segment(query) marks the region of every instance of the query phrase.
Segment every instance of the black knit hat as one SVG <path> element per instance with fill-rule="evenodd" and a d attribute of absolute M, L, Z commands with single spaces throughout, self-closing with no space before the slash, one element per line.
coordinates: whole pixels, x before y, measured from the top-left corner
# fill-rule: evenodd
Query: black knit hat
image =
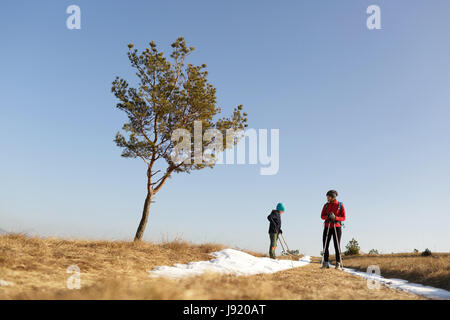
<path fill-rule="evenodd" d="M 327 192 L 326 195 L 332 197 L 332 198 L 336 198 L 338 196 L 338 192 L 335 190 L 331 190 Z"/>

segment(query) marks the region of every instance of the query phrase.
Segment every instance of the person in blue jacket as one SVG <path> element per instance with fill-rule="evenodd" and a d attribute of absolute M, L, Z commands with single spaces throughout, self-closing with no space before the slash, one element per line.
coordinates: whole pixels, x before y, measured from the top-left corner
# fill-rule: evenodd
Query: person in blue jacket
<path fill-rule="evenodd" d="M 267 218 L 268 219 L 270 223 L 269 228 L 269 233 L 270 243 L 269 254 L 270 258 L 275 259 L 276 257 L 275 252 L 277 245 L 278 238 L 279 234 L 282 234 L 281 225 L 281 214 L 283 214 L 285 210 L 285 209 L 284 205 L 282 203 L 278 203 L 275 210 L 273 210 Z"/>

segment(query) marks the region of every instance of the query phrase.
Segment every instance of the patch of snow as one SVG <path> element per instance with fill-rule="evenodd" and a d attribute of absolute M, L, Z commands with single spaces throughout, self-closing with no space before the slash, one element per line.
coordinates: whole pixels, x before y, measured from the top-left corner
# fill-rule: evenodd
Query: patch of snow
<path fill-rule="evenodd" d="M 180 278 L 186 276 L 191 276 L 200 275 L 206 272 L 211 272 L 238 275 L 251 275 L 263 273 L 268 274 L 297 267 L 301 267 L 310 263 L 310 256 L 305 256 L 297 261 L 289 260 L 276 260 L 264 257 L 260 258 L 235 249 L 226 249 L 210 254 L 216 258 L 206 261 L 191 262 L 187 264 L 176 264 L 173 266 L 159 266 L 148 272 L 150 277 L 159 277 Z"/>
<path fill-rule="evenodd" d="M 433 299 L 450 300 L 450 291 L 420 284 L 411 283 L 406 280 L 398 279 L 390 279 L 374 274 L 370 274 L 365 272 L 357 271 L 353 269 L 349 268 L 343 268 L 344 271 L 349 273 L 355 275 L 368 279 L 379 282 L 385 286 L 409 292 L 418 295 Z"/>
<path fill-rule="evenodd" d="M 303 256 L 303 257 L 298 260 L 300 261 L 310 263 L 311 261 L 311 257 L 309 256 Z"/>

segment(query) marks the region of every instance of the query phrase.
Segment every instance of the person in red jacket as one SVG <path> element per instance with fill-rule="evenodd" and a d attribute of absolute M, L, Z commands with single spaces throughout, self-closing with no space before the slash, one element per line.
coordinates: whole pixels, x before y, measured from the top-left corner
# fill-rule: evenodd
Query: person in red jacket
<path fill-rule="evenodd" d="M 331 238 L 333 238 L 334 245 L 336 258 L 336 269 L 342 270 L 342 264 L 340 248 L 340 241 L 342 233 L 341 226 L 341 222 L 346 219 L 346 214 L 345 209 L 342 203 L 336 200 L 338 194 L 336 190 L 329 190 L 326 195 L 328 202 L 324 206 L 321 213 L 321 219 L 325 220 L 325 224 L 323 234 L 323 246 L 324 250 L 323 255 L 323 260 L 321 268 L 329 268 L 329 249 L 328 249 Z"/>

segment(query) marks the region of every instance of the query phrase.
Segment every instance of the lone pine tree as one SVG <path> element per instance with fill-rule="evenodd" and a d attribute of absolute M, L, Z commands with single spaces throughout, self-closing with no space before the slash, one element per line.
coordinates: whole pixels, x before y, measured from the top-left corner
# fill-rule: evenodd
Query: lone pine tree
<path fill-rule="evenodd" d="M 209 129 L 216 129 L 223 133 L 230 129 L 237 131 L 242 130 L 247 126 L 247 114 L 242 111 L 242 104 L 235 108 L 231 116 L 213 120 L 221 111 L 216 102 L 216 88 L 207 81 L 208 74 L 205 63 L 199 66 L 189 64 L 185 65 L 186 58 L 195 48 L 187 46 L 184 38 L 180 37 L 171 45 L 172 49 L 170 59 L 165 57 L 163 53 L 158 50 L 154 41 L 150 42 L 150 46 L 140 53 L 135 49 L 133 43 L 128 45 L 128 56 L 131 66 L 135 69 L 138 80 L 136 87 L 131 87 L 127 81 L 118 77 L 112 82 L 112 92 L 119 101 L 116 107 L 126 113 L 128 120 L 116 135 L 115 142 L 122 150 L 122 157 L 142 159 L 146 163 L 147 192 L 140 222 L 135 237 L 135 241 L 142 239 L 149 216 L 150 206 L 155 196 L 173 173 L 189 172 L 207 167 L 214 167 L 214 162 L 202 163 L 187 161 L 174 161 L 173 156 L 177 143 L 171 137 L 173 132 L 178 129 L 184 129 L 193 132 L 194 122 L 201 122 L 202 134 Z M 214 139 L 204 142 L 203 138 L 200 146 L 203 151 Z M 190 148 L 199 148 L 194 143 L 189 141 Z M 238 142 L 237 138 L 232 140 L 231 147 Z M 228 139 L 223 147 L 230 147 Z"/>

